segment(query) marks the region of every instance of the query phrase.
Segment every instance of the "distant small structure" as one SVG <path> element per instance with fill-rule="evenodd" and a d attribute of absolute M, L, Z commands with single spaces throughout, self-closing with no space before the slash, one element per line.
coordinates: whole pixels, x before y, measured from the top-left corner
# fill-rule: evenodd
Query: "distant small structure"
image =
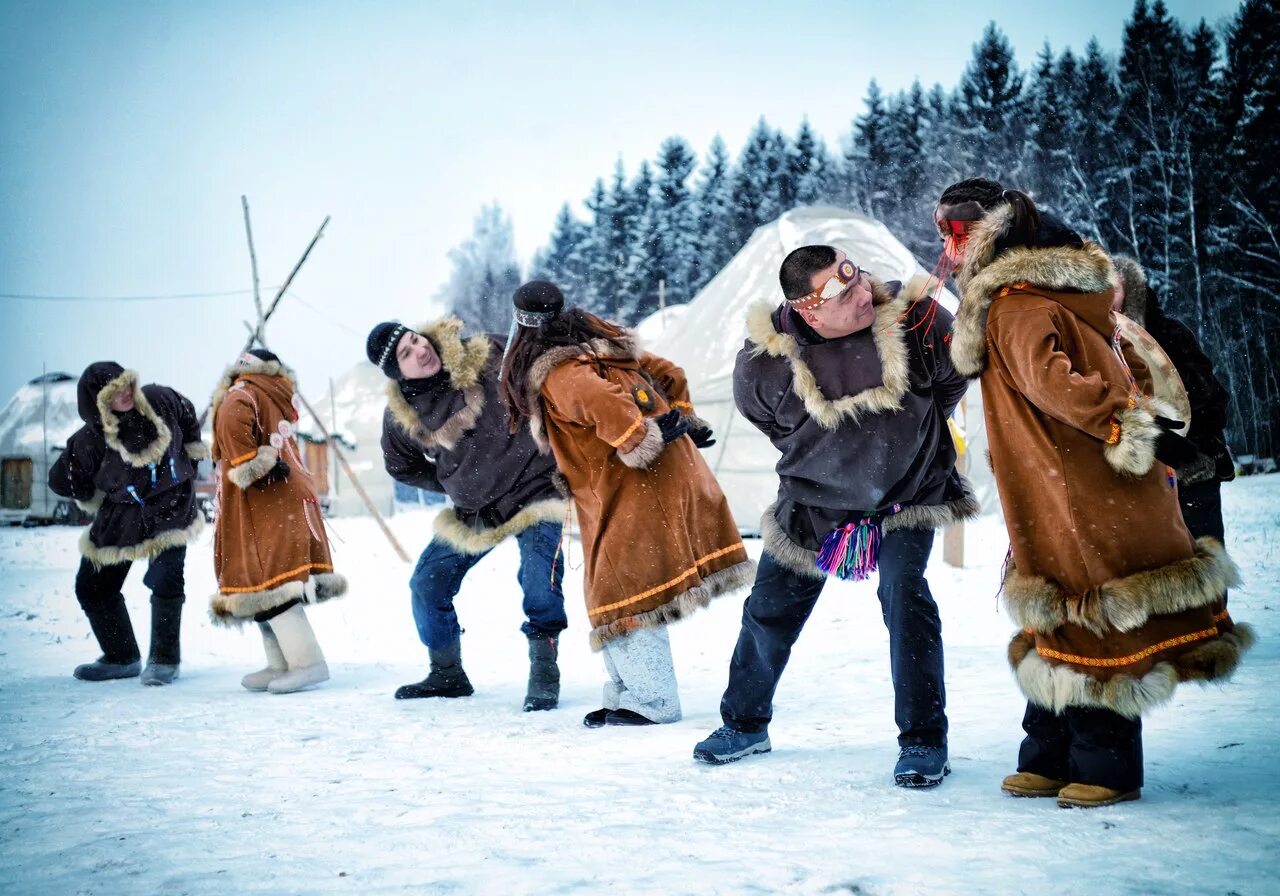
<path fill-rule="evenodd" d="M 64 449 L 68 438 L 82 425 L 77 408 L 77 379 L 65 372 L 50 372 L 33 379 L 19 389 L 0 412 L 0 525 L 31 524 L 73 520 L 81 514 L 73 503 L 54 494 L 47 486 L 49 468 Z"/>

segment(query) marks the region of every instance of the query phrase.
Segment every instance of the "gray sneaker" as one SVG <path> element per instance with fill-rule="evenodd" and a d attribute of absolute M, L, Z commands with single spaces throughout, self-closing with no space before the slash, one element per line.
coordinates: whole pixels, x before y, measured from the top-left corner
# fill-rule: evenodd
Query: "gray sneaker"
<path fill-rule="evenodd" d="M 693 754 L 695 760 L 711 764 L 723 764 L 739 760 L 753 754 L 771 752 L 771 744 L 766 730 L 754 733 L 738 731 L 726 725 L 719 728 L 704 740 L 696 745 Z"/>
<path fill-rule="evenodd" d="M 899 757 L 894 770 L 894 781 L 897 786 L 916 788 L 936 787 L 950 771 L 947 747 L 916 744 L 909 744 L 900 748 Z"/>

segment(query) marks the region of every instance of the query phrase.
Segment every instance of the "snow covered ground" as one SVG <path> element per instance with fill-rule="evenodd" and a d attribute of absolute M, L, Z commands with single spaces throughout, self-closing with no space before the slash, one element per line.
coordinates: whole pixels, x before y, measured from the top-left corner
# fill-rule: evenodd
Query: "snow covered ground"
<path fill-rule="evenodd" d="M 205 597 L 213 588 L 209 534 L 190 551 L 182 678 L 171 688 L 142 688 L 136 680 L 91 685 L 71 679 L 70 670 L 97 653 L 71 591 L 77 530 L 0 530 L 0 890 L 6 894 L 750 893 L 1060 893 L 1259 894 L 1280 892 L 1280 789 L 1276 768 L 1280 697 L 1280 475 L 1241 480 L 1226 487 L 1229 544 L 1248 581 L 1230 600 L 1236 619 L 1253 623 L 1261 639 L 1231 685 L 1185 688 L 1146 724 L 1147 784 L 1141 802 L 1093 811 L 1060 811 L 1052 801 L 1007 799 L 997 786 L 1014 765 L 1022 706 L 1003 657 L 1010 626 L 993 596 L 1006 538 L 994 518 L 969 528 L 970 569 L 943 566 L 938 548 L 930 573 L 946 639 L 953 775 L 931 792 L 895 789 L 890 773 L 896 754 L 886 639 L 872 585 L 830 585 L 800 642 L 777 696 L 772 754 L 716 769 L 691 762 L 692 745 L 719 724 L 717 709 L 743 597 L 735 594 L 671 630 L 686 719 L 657 729 L 583 729 L 580 716 L 598 706 L 602 665 L 586 646 L 579 571 L 566 582 L 572 628 L 562 643 L 563 697 L 558 712 L 521 713 L 526 666 L 512 543 L 477 566 L 459 598 L 466 666 L 478 693 L 468 700 L 396 702 L 392 690 L 425 674 L 426 658 L 413 630 L 405 584 L 408 574 L 368 519 L 336 519 L 338 564 L 354 584 L 348 599 L 310 612 L 335 677 L 316 691 L 284 696 L 247 693 L 238 677 L 263 665 L 258 635 L 214 629 L 205 618 Z M 398 516 L 391 524 L 412 552 L 428 540 L 430 515 Z M 144 646 L 148 612 L 139 570 L 125 590 Z"/>

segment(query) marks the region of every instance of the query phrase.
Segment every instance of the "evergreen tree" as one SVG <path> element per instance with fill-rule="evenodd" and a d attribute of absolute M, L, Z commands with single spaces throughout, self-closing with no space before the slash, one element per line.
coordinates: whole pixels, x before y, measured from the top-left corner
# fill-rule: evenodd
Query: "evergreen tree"
<path fill-rule="evenodd" d="M 700 289 L 725 266 L 741 246 L 733 229 L 732 182 L 729 156 L 723 140 L 718 134 L 713 140 L 703 167 L 694 205 L 697 237 L 692 286 L 694 292 Z"/>
<path fill-rule="evenodd" d="M 973 57 L 962 76 L 959 91 L 959 101 L 966 125 L 961 150 L 970 171 L 1013 183 L 1018 181 L 1018 164 L 1022 141 L 1022 107 L 1021 96 L 1023 80 L 1015 63 L 1013 49 L 1004 35 L 992 21 L 987 26 L 981 39 L 973 48 Z"/>
<path fill-rule="evenodd" d="M 565 203 L 557 214 L 551 239 L 548 245 L 536 255 L 531 265 L 530 279 L 545 279 L 555 283 L 561 288 L 569 302 L 591 308 L 588 266 L 591 230 L 590 226 L 576 218 L 570 209 L 569 204 Z"/>
<path fill-rule="evenodd" d="M 634 324 L 658 308 L 658 283 L 665 260 L 662 256 L 662 247 L 659 235 L 658 211 L 654 197 L 654 181 L 651 164 L 647 160 L 642 162 L 636 178 L 630 189 L 629 232 L 629 253 L 626 271 L 626 281 L 616 313 L 617 318 L 621 323 Z"/>
<path fill-rule="evenodd" d="M 475 219 L 472 236 L 448 253 L 453 266 L 451 277 L 439 294 L 440 299 L 473 330 L 506 333 L 511 319 L 511 296 L 520 284 L 520 269 L 515 254 L 513 228 L 510 219 L 496 202 L 483 207 Z"/>
<path fill-rule="evenodd" d="M 730 198 L 731 206 L 731 228 L 735 243 L 740 247 L 745 245 L 756 228 L 770 218 L 765 217 L 777 203 L 770 196 L 770 157 L 773 151 L 773 134 L 765 120 L 761 118 L 751 133 L 735 167 L 731 180 Z"/>
<path fill-rule="evenodd" d="M 660 146 L 654 200 L 654 216 L 657 234 L 656 274 L 665 282 L 666 304 L 682 304 L 692 299 L 696 264 L 697 221 L 692 190 L 689 181 L 696 164 L 696 158 L 689 144 L 680 137 L 670 137 Z"/>

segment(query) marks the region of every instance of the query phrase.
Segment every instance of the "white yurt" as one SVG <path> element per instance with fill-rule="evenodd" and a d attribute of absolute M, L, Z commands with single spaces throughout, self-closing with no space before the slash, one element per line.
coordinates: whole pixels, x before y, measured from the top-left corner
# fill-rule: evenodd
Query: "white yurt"
<path fill-rule="evenodd" d="M 0 412 L 0 523 L 47 522 L 71 506 L 47 488 L 48 470 L 65 447 L 66 441 L 82 424 L 77 411 L 77 378 L 65 373 L 53 372 L 36 378 L 20 388 Z"/>
<path fill-rule="evenodd" d="M 692 399 L 698 414 L 710 423 L 718 440 L 705 454 L 725 492 L 740 528 L 746 533 L 757 533 L 761 514 L 776 496 L 777 478 L 774 469 L 778 454 L 766 437 L 735 411 L 732 390 L 733 365 L 746 337 L 746 309 L 759 300 L 783 301 L 777 274 L 781 262 L 788 252 L 803 245 L 826 244 L 843 248 L 854 262 L 882 280 L 906 280 L 917 273 L 927 274 L 904 245 L 881 222 L 838 207 L 797 207 L 758 229 L 726 267 L 703 288 L 679 315 L 679 326 L 663 326 L 667 321 L 646 320 L 638 326 L 642 345 L 680 364 L 688 375 Z M 974 385 L 956 415 L 957 430 L 963 440 L 969 475 L 986 510 L 997 507 L 997 497 L 987 464 L 979 389 Z M 955 296 L 944 289 L 938 299 L 953 314 L 958 304 Z"/>

